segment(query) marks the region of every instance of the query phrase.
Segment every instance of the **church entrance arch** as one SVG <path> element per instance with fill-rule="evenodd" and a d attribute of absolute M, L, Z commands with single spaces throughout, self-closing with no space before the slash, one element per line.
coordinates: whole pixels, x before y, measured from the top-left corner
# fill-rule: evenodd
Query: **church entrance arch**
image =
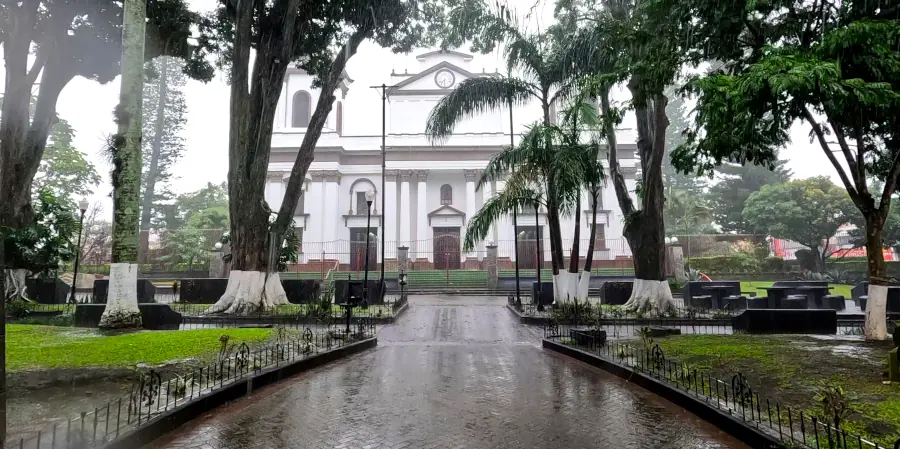
<path fill-rule="evenodd" d="M 461 263 L 461 252 L 460 227 L 436 227 L 432 229 L 434 234 L 433 243 L 433 249 L 434 265 L 435 269 L 447 270 L 451 269 L 455 270 L 460 269 Z"/>

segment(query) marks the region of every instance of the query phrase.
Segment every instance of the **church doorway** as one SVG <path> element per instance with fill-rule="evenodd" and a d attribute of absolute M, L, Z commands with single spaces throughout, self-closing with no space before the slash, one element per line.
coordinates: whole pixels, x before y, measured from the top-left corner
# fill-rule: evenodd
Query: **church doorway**
<path fill-rule="evenodd" d="M 361 271 L 365 270 L 366 246 L 366 228 L 350 228 L 350 266 L 352 271 Z M 377 247 L 378 241 L 377 234 L 378 228 L 372 227 L 368 229 L 370 233 L 369 240 L 369 261 L 368 270 L 373 271 L 378 270 L 377 261 Z"/>
<path fill-rule="evenodd" d="M 538 241 L 543 239 L 542 227 L 528 226 L 519 226 L 517 230 L 517 240 L 519 260 L 519 267 L 523 269 L 535 269 L 539 264 L 541 257 L 539 251 Z"/>
<path fill-rule="evenodd" d="M 460 231 L 460 227 L 436 227 L 432 229 L 434 234 L 433 243 L 434 268 L 444 270 L 453 269 L 455 270 L 460 269 L 461 262 L 461 252 Z"/>

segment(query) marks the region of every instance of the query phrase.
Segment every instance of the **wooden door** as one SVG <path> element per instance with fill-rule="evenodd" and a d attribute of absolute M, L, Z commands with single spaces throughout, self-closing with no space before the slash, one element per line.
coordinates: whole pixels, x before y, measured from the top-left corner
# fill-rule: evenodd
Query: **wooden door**
<path fill-rule="evenodd" d="M 543 241 L 540 248 L 537 242 L 542 239 L 542 227 L 526 226 L 519 226 L 517 230 L 517 240 L 519 263 L 520 269 L 535 269 L 540 263 L 541 257 L 538 250 L 543 249 Z"/>
<path fill-rule="evenodd" d="M 444 270 L 451 269 L 460 269 L 461 261 L 461 252 L 460 227 L 454 227 L 452 228 L 434 228 L 433 251 L 435 269 L 440 269 Z"/>
<path fill-rule="evenodd" d="M 352 271 L 361 271 L 365 270 L 366 234 L 366 228 L 350 228 L 350 266 Z M 372 226 L 369 230 L 369 263 L 368 268 L 370 272 L 378 270 L 377 261 L 378 254 L 377 247 L 378 241 L 377 234 L 378 228 Z"/>

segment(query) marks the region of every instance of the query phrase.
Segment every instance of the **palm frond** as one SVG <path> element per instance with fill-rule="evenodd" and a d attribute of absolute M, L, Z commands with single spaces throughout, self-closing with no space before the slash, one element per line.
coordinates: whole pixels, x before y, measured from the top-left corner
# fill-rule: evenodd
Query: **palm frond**
<path fill-rule="evenodd" d="M 504 216 L 521 207 L 533 205 L 533 200 L 538 196 L 538 192 L 525 188 L 519 188 L 514 185 L 511 190 L 508 183 L 506 188 L 488 200 L 484 204 L 469 220 L 463 245 L 465 251 L 471 251 L 477 243 L 485 239 L 490 231 L 490 228 Z"/>
<path fill-rule="evenodd" d="M 507 106 L 512 102 L 513 105 L 524 105 L 534 95 L 532 84 L 513 78 L 505 78 L 489 76 L 466 79 L 449 94 L 441 99 L 430 113 L 426 126 L 426 135 L 433 141 L 440 141 L 451 135 L 456 125 L 463 120 L 471 117 Z"/>
<path fill-rule="evenodd" d="M 545 64 L 546 58 L 540 47 L 540 41 L 545 37 L 541 35 L 526 36 L 520 33 L 513 39 L 509 42 L 505 48 L 505 55 L 507 63 L 507 70 L 511 72 L 517 69 L 533 80 L 538 81 L 541 85 L 545 80 L 545 75 L 546 69 Z"/>

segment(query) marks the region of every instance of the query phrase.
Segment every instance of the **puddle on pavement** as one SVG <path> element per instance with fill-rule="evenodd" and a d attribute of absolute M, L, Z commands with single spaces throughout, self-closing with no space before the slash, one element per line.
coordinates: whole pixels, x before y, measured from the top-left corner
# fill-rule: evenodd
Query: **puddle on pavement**
<path fill-rule="evenodd" d="M 880 365 L 882 361 L 879 348 L 867 344 L 862 336 L 832 335 L 825 335 L 823 336 L 809 336 L 803 339 L 791 341 L 792 345 L 800 349 L 812 352 L 826 352 L 832 355 L 836 355 L 850 357 L 868 362 L 875 365 Z"/>
<path fill-rule="evenodd" d="M 132 387 L 131 382 L 102 379 L 102 381 L 73 387 L 68 385 L 47 387 L 36 390 L 13 389 L 9 391 L 8 406 L 8 441 L 34 437 L 38 431 L 47 432 L 51 431 L 54 424 L 65 427 L 67 419 L 79 416 L 81 412 L 94 410 L 98 408 L 105 409 L 108 403 L 128 394 Z"/>

